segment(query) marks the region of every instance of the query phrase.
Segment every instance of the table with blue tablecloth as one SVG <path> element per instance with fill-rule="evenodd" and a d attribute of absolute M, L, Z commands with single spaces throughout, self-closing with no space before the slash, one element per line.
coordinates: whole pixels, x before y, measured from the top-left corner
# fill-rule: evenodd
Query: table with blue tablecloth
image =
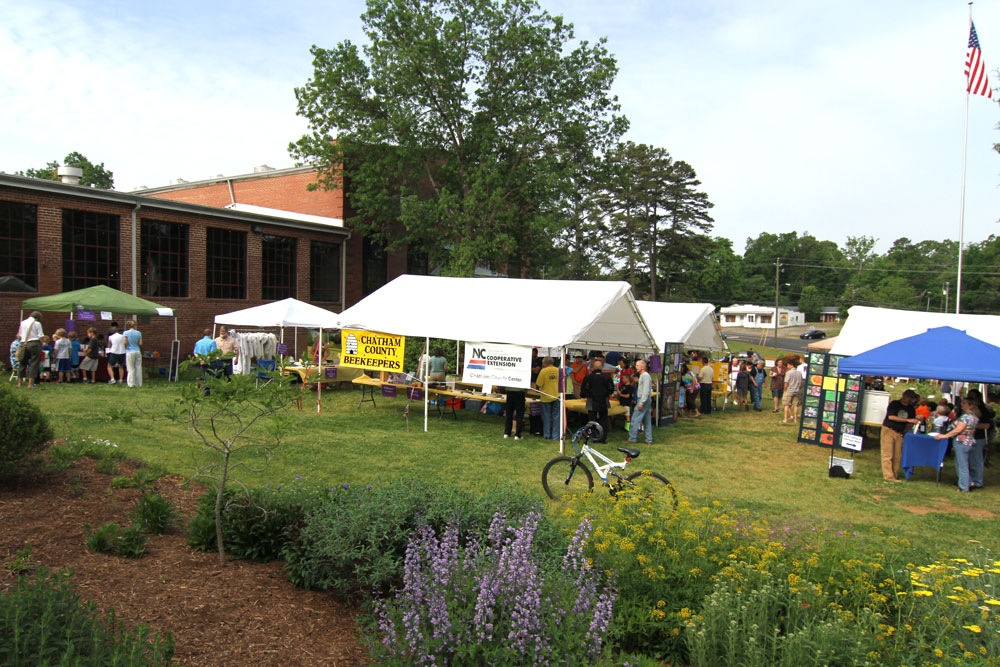
<path fill-rule="evenodd" d="M 927 434 L 906 433 L 903 440 L 901 467 L 908 480 L 915 466 L 926 466 L 935 468 L 938 483 L 940 482 L 941 470 L 949 442 L 947 438 L 937 439 Z"/>

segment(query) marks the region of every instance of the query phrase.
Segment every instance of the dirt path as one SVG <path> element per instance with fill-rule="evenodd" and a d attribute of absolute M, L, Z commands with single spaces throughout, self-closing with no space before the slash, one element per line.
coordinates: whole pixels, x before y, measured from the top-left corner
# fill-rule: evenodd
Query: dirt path
<path fill-rule="evenodd" d="M 94 526 L 109 520 L 128 525 L 128 515 L 139 493 L 133 489 L 109 490 L 112 477 L 95 472 L 92 460 L 83 458 L 64 473 L 46 482 L 0 487 L 0 561 L 7 563 L 30 540 L 32 563 L 52 569 L 70 568 L 80 596 L 94 601 L 103 609 L 113 606 L 122 620 L 132 626 L 145 622 L 157 632 L 172 631 L 176 646 L 175 661 L 179 664 L 216 665 L 365 665 L 354 622 L 354 610 L 335 601 L 330 595 L 295 589 L 282 575 L 280 563 L 259 564 L 236 561 L 220 568 L 217 555 L 191 551 L 182 532 L 151 537 L 146 557 L 136 560 L 90 553 L 85 546 L 84 522 Z M 196 493 L 177 488 L 178 478 L 164 478 L 157 483 L 157 491 L 170 498 L 186 518 L 193 512 Z M 5 569 L 0 572 L 0 587 L 8 587 L 14 580 Z M 126 463 L 118 474 L 128 474 L 133 470 Z"/>

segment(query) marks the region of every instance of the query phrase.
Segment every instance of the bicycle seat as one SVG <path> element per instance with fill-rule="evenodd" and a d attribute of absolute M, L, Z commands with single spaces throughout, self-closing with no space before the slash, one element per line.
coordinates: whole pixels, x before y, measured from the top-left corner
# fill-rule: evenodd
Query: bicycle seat
<path fill-rule="evenodd" d="M 618 451 L 626 455 L 628 458 L 633 459 L 637 458 L 640 454 L 640 450 L 636 449 L 620 447 L 619 446 Z"/>

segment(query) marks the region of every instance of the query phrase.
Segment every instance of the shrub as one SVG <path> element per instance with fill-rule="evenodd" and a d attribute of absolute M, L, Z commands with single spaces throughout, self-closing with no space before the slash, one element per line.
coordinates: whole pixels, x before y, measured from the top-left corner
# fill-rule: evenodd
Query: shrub
<path fill-rule="evenodd" d="M 288 578 L 297 586 L 321 590 L 334 590 L 345 596 L 364 591 L 385 595 L 402 586 L 405 554 L 410 537 L 417 528 L 426 524 L 440 534 L 450 522 L 456 526 L 462 539 L 485 540 L 495 512 L 501 507 L 513 520 L 541 507 L 538 499 L 506 487 L 497 487 L 482 495 L 452 487 L 410 480 L 404 480 L 368 489 L 341 488 L 304 519 L 303 525 L 294 529 L 282 554 Z M 557 552 L 566 545 L 556 525 L 542 520 L 535 537 L 540 562 L 548 568 L 559 562 Z"/>
<path fill-rule="evenodd" d="M 0 597 L 0 664 L 11 665 L 59 664 L 74 665 L 168 665 L 174 652 L 173 640 L 169 633 L 164 637 L 152 635 L 144 624 L 131 631 L 117 620 L 113 610 L 102 616 L 93 603 L 83 603 L 75 593 L 65 574 L 54 574 L 40 569 L 34 578 L 19 577 L 15 585 Z"/>
<path fill-rule="evenodd" d="M 114 552 L 119 530 L 118 526 L 113 522 L 107 522 L 99 526 L 96 530 L 92 530 L 89 524 L 83 524 L 87 534 L 86 545 L 89 550 L 96 553 L 109 554 Z"/>
<path fill-rule="evenodd" d="M 300 525 L 307 514 L 317 508 L 330 492 L 324 489 L 301 484 L 282 485 L 245 490 L 226 489 L 222 510 L 222 531 L 229 555 L 235 558 L 264 562 L 278 560 L 288 540 L 287 536 L 291 527 Z M 188 524 L 188 543 L 192 548 L 208 551 L 217 549 L 214 512 L 216 493 L 214 489 L 206 492 L 199 500 L 196 512 Z"/>
<path fill-rule="evenodd" d="M 780 567 L 774 572 L 762 571 L 747 563 L 741 563 L 720 579 L 702 607 L 702 613 L 690 621 L 684 636 L 690 650 L 690 664 L 694 667 L 722 665 L 777 665 L 792 667 L 808 664 L 821 665 L 856 665 L 880 663 L 873 634 L 868 631 L 876 625 L 877 617 L 865 610 L 860 618 L 831 605 L 819 585 L 809 583 Z"/>
<path fill-rule="evenodd" d="M 127 558 L 141 558 L 145 553 L 145 547 L 147 539 L 140 526 L 134 524 L 122 529 L 113 522 L 108 522 L 99 526 L 96 530 L 92 530 L 88 524 L 83 524 L 88 535 L 86 541 L 87 549 L 96 553 L 115 554 Z"/>
<path fill-rule="evenodd" d="M 109 457 L 97 459 L 95 466 L 95 471 L 101 474 L 110 475 L 115 475 L 118 471 L 118 464 L 115 459 Z"/>
<path fill-rule="evenodd" d="M 562 560 L 562 569 L 547 573 L 533 554 L 533 542 L 541 514 L 534 509 L 519 522 L 509 523 L 502 510 L 494 515 L 483 548 L 474 537 L 462 548 L 458 523 L 449 522 L 440 538 L 428 524 L 421 527 L 411 536 L 405 552 L 404 585 L 392 599 L 376 606 L 381 647 L 374 647 L 378 664 L 421 665 L 439 664 L 592 664 L 604 651 L 603 641 L 616 593 L 582 554 L 590 529 L 589 520 L 582 521 Z"/>
<path fill-rule="evenodd" d="M 40 409 L 25 398 L 12 392 L 6 385 L 0 385 L 0 448 L 0 478 L 22 472 L 40 463 L 40 455 L 46 443 L 54 437 L 48 421 Z"/>
<path fill-rule="evenodd" d="M 79 440 L 72 440 L 64 444 L 54 447 L 50 453 L 57 462 L 68 462 L 77 460 L 84 457 L 100 460 L 109 458 L 117 460 L 125 459 L 125 455 L 120 449 L 117 444 L 105 439 L 88 436 Z"/>
<path fill-rule="evenodd" d="M 176 522 L 176 510 L 168 499 L 155 492 L 146 492 L 139 498 L 133 511 L 133 520 L 140 529 L 153 534 L 162 534 Z"/>
<path fill-rule="evenodd" d="M 119 556 L 125 558 L 140 558 L 146 554 L 146 547 L 147 537 L 139 525 L 133 524 L 119 531 L 118 538 L 116 542 L 116 551 Z"/>

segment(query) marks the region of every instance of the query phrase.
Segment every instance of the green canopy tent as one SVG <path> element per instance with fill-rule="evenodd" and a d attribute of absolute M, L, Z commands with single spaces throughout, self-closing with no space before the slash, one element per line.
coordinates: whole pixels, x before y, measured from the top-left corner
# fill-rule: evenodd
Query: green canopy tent
<path fill-rule="evenodd" d="M 177 365 L 179 361 L 179 341 L 177 331 L 177 318 L 174 310 L 104 285 L 98 285 L 82 289 L 53 295 L 37 297 L 25 300 L 22 304 L 22 321 L 24 310 L 55 311 L 68 311 L 70 319 L 76 319 L 79 311 L 108 312 L 130 315 L 163 316 L 174 318 L 174 338 L 171 345 L 171 353 L 168 376 L 171 380 L 177 380 Z"/>

